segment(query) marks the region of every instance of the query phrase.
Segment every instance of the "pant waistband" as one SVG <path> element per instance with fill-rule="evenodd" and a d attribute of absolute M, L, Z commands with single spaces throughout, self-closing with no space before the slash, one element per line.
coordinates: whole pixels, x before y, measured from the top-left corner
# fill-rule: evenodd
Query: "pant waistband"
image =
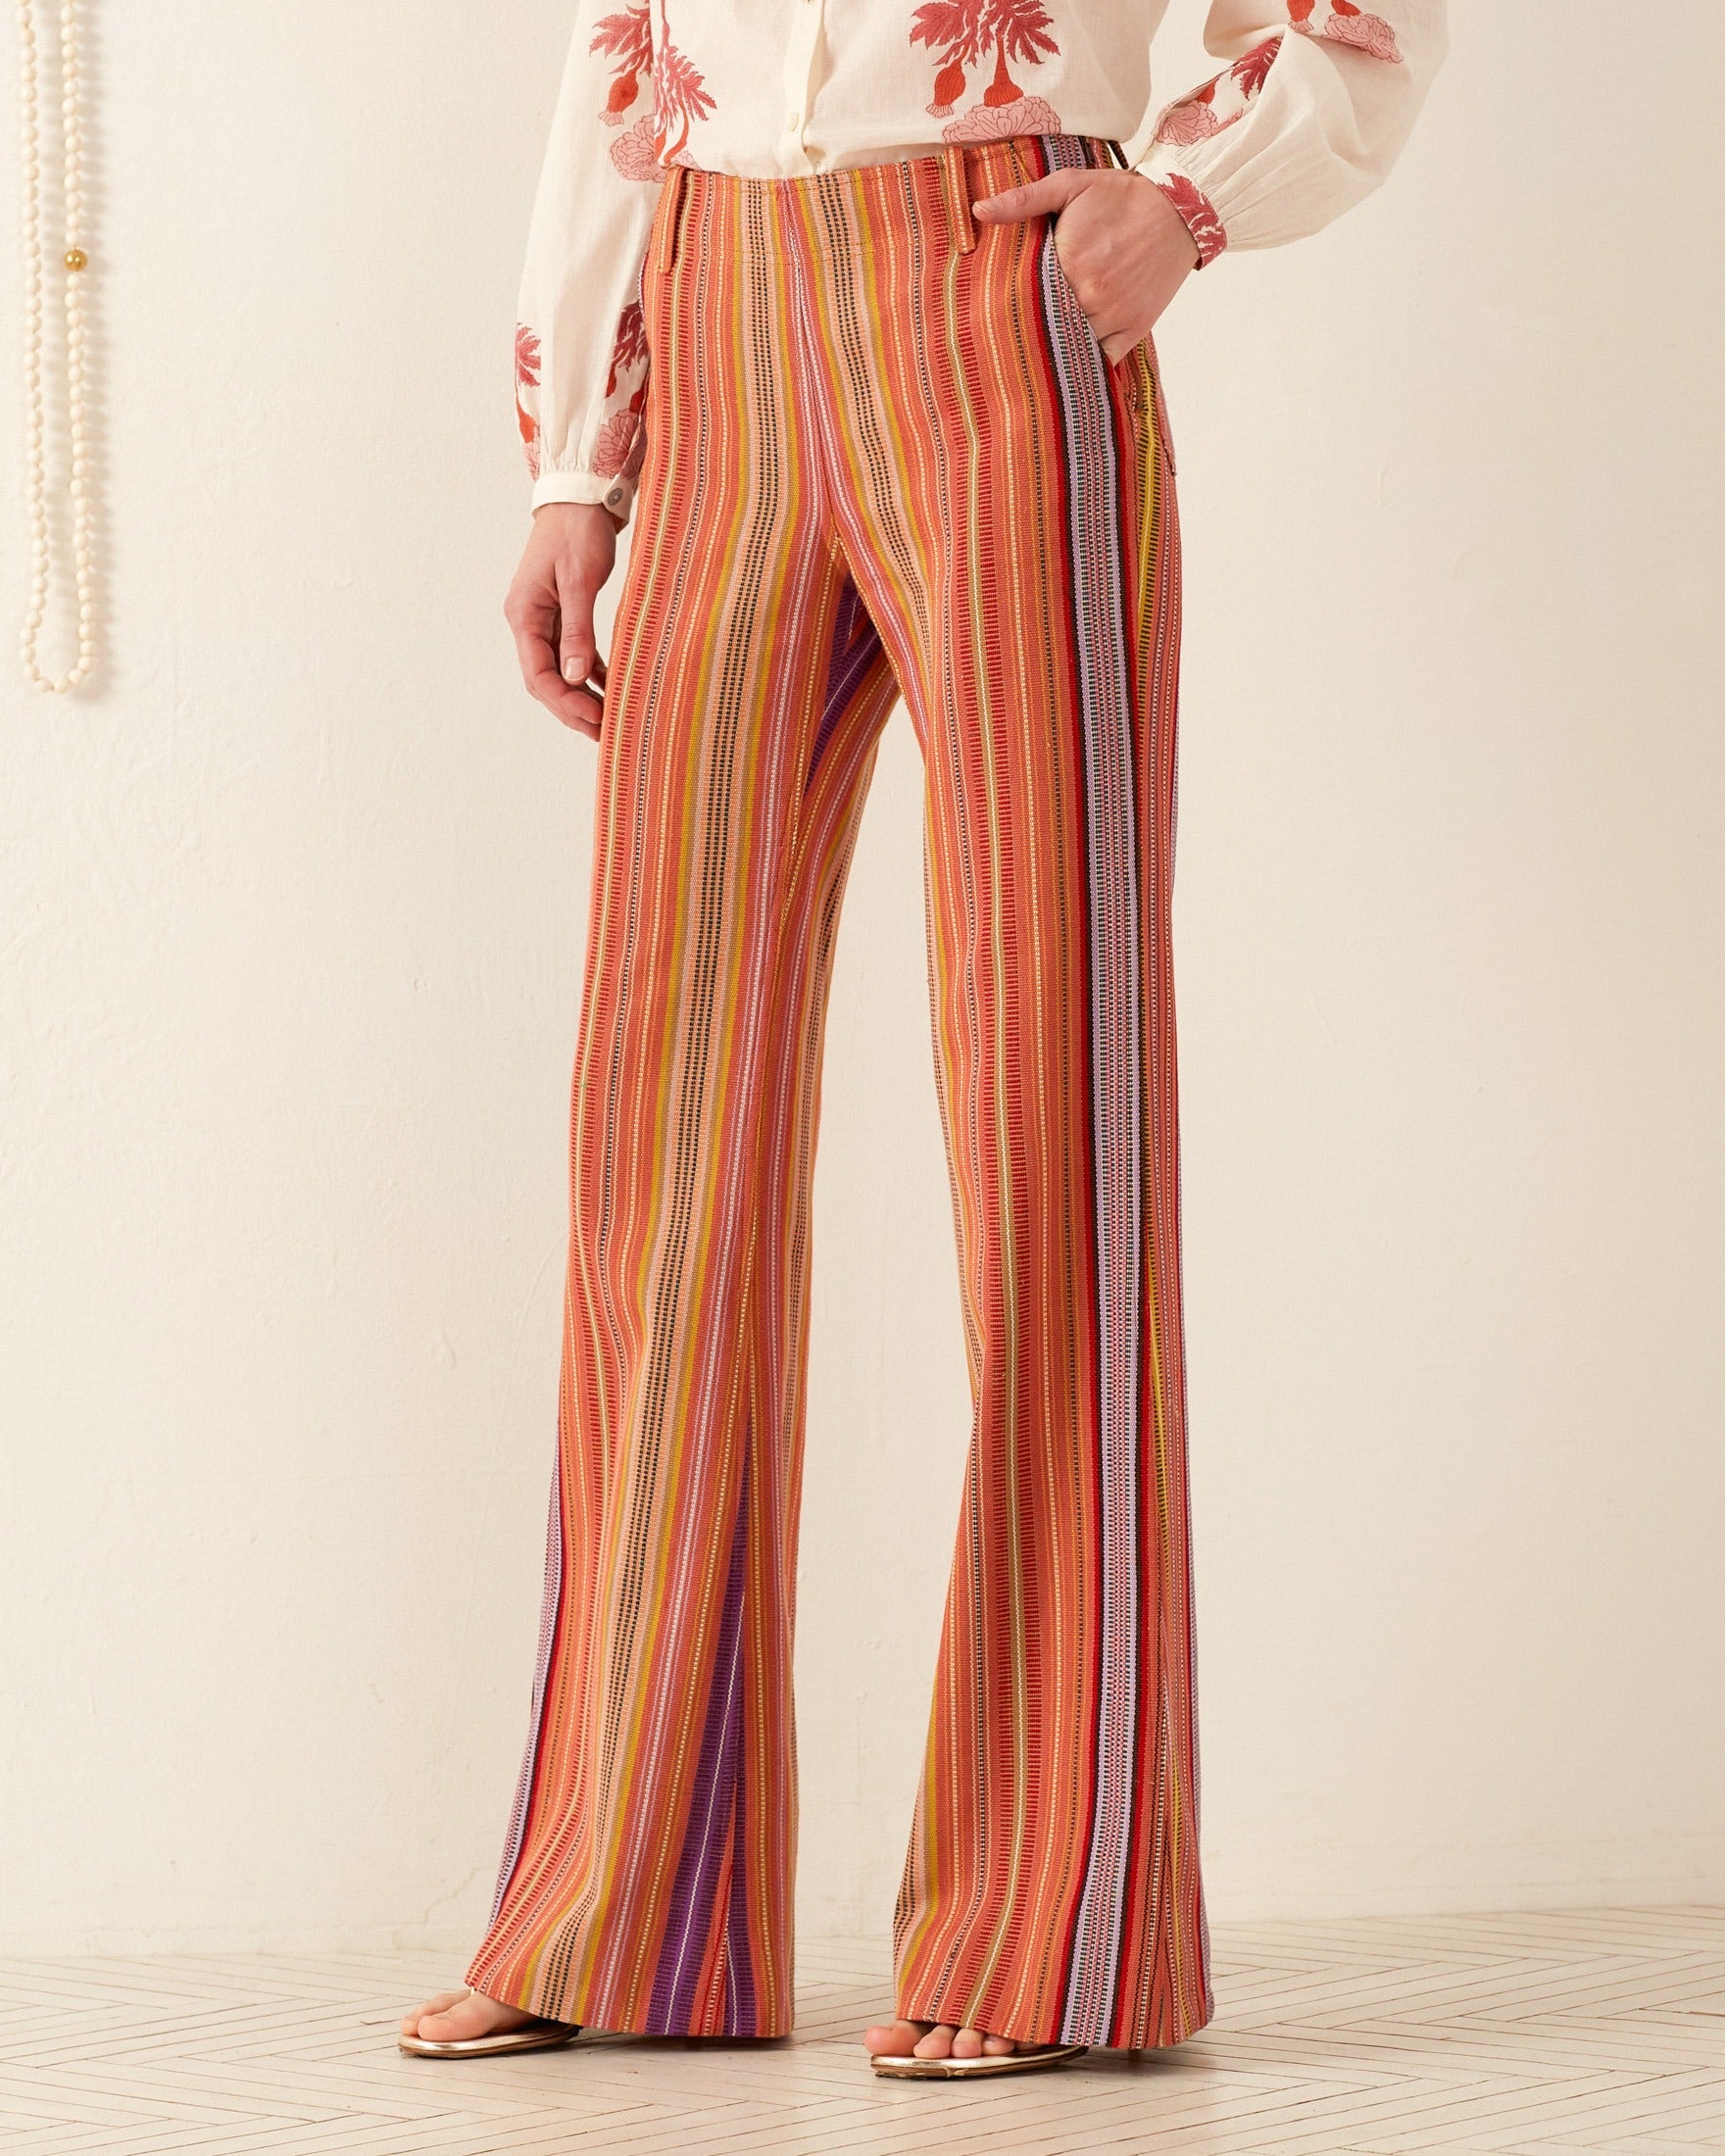
<path fill-rule="evenodd" d="M 911 186 L 918 192 L 939 191 L 956 246 L 966 253 L 976 245 L 977 227 L 971 210 L 975 199 L 1062 167 L 1126 164 L 1121 144 L 1108 137 L 1078 133 L 1052 132 L 945 143 L 939 149 L 908 157 L 835 168 L 808 175 L 745 177 L 682 163 L 667 166 L 655 220 L 658 269 L 668 272 L 676 258 L 684 201 L 691 184 L 742 189 L 783 190 L 857 187 L 886 170 L 904 168 Z"/>

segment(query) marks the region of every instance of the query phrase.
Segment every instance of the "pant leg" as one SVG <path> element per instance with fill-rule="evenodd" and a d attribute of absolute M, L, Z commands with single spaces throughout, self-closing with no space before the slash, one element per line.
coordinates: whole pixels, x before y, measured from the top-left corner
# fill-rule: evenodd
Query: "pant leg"
<path fill-rule="evenodd" d="M 896 693 L 880 645 L 826 537 L 788 383 L 774 262 L 744 194 L 716 189 L 682 204 L 682 237 L 667 268 L 651 246 L 642 291 L 652 362 L 646 455 L 613 645 L 600 760 L 590 925 L 573 1091 L 570 1237 L 554 1499 L 532 1728 L 489 1932 L 468 1973 L 476 1989 L 553 2018 L 634 2032 L 778 2035 L 792 2025 L 791 1887 L 797 1838 L 791 1645 L 806 1352 L 809 1208 L 827 991 L 840 903 L 882 724 Z"/>
<path fill-rule="evenodd" d="M 1179 1254 L 1178 1138 L 1170 949 L 1180 560 L 1172 478 L 1151 348 L 1109 365 L 1059 265 L 1049 218 L 989 227 L 967 220 L 963 196 L 1033 178 L 1053 163 L 1106 163 L 1106 144 L 1068 135 L 973 144 L 959 157 L 822 176 L 803 196 L 813 330 L 842 542 L 901 676 L 925 761 L 929 980 L 975 1412 L 924 1759 L 894 1928 L 899 2011 L 1031 2039 L 1169 2045 L 1212 2014 L 1200 1869 Z"/>

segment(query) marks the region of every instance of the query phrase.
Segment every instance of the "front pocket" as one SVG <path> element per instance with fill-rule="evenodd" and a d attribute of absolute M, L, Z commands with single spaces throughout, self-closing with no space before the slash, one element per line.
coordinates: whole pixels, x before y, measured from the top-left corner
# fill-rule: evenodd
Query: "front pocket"
<path fill-rule="evenodd" d="M 1116 359 L 1109 358 L 1069 278 L 1055 243 L 1055 220 L 1059 213 L 1049 213 L 1042 240 L 1057 276 L 1066 291 L 1071 316 L 1081 324 L 1112 376 L 1120 383 L 1133 410 L 1145 413 L 1155 409 L 1163 450 L 1172 466 L 1172 452 L 1158 392 L 1153 347 L 1149 333 Z"/>
<path fill-rule="evenodd" d="M 1064 287 L 1065 305 L 1060 311 L 1081 326 L 1114 381 L 1139 429 L 1154 423 L 1160 451 L 1171 474 L 1178 468 L 1161 387 L 1160 368 L 1152 332 L 1148 332 L 1116 360 L 1109 358 L 1061 262 L 1054 238 L 1056 213 L 1046 213 L 1039 238 L 1040 257 L 1052 266 L 1055 284 Z"/>
<path fill-rule="evenodd" d="M 1168 419 L 1159 365 L 1151 336 L 1147 335 L 1134 350 L 1142 357 L 1143 394 L 1153 412 L 1162 454 L 1171 473 L 1177 472 L 1177 463 Z"/>
<path fill-rule="evenodd" d="M 1072 318 L 1082 325 L 1100 350 L 1101 341 L 1083 307 L 1060 255 L 1055 236 L 1059 212 L 1046 213 L 1041 243 L 1046 260 L 1051 264 L 1055 278 L 1066 295 L 1067 309 Z"/>

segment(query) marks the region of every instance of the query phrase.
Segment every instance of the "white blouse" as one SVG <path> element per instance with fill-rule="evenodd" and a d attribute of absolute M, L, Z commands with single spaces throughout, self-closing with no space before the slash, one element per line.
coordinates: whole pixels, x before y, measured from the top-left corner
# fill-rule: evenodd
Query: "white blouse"
<path fill-rule="evenodd" d="M 1204 42 L 1226 67 L 1202 86 L 1154 108 L 1150 46 L 1168 0 L 576 0 L 575 24 L 530 225 L 516 340 L 518 416 L 533 482 L 532 502 L 603 503 L 625 522 L 645 446 L 642 419 L 648 363 L 638 292 L 646 242 L 665 166 L 683 164 L 752 177 L 795 176 L 1010 134 L 1063 131 L 1109 137 L 1178 209 L 1198 244 L 1201 269 L 1225 248 L 1269 247 L 1314 231 L 1375 188 L 1397 159 L 1447 47 L 1446 0 L 1377 0 L 1378 13 L 1345 0 L 1211 0 Z"/>

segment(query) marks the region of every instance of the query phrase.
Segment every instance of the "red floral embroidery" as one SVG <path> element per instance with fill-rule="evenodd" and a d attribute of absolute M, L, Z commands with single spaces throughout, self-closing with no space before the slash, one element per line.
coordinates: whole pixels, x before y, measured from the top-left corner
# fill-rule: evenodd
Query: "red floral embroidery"
<path fill-rule="evenodd" d="M 967 113 L 947 122 L 942 129 L 942 139 L 957 142 L 973 142 L 1001 139 L 1019 134 L 1063 131 L 1063 123 L 1053 106 L 1041 96 L 1026 95 L 1010 105 L 992 108 L 981 102 Z"/>
<path fill-rule="evenodd" d="M 1243 96 L 1250 99 L 1259 92 L 1280 48 L 1280 34 L 1263 40 L 1235 62 L 1229 72 L 1232 78 Z"/>
<path fill-rule="evenodd" d="M 537 422 L 525 406 L 521 393 L 524 389 L 537 386 L 540 379 L 540 346 L 538 336 L 525 324 L 517 324 L 515 337 L 516 400 L 518 424 L 529 472 L 535 480 L 539 476 L 540 453 Z"/>
<path fill-rule="evenodd" d="M 614 477 L 626 468 L 646 400 L 648 350 L 643 310 L 639 300 L 630 302 L 618 317 L 603 397 L 610 399 L 617 393 L 619 377 L 630 370 L 639 372 L 626 405 L 607 415 L 596 433 L 592 466 L 600 476 Z"/>
<path fill-rule="evenodd" d="M 1261 91 L 1280 49 L 1281 32 L 1261 40 L 1223 72 L 1161 113 L 1153 140 L 1176 148 L 1189 148 L 1213 137 L 1242 117 Z M 1391 25 L 1380 17 L 1362 10 L 1354 0 L 1323 0 L 1330 12 L 1321 28 L 1314 22 L 1319 0 L 1286 0 L 1292 27 L 1304 33 L 1344 43 L 1387 61 L 1398 62 L 1402 59 Z"/>
<path fill-rule="evenodd" d="M 660 181 L 666 163 L 683 161 L 692 121 L 709 117 L 715 108 L 703 76 L 665 32 L 655 53 L 649 0 L 631 0 L 629 7 L 600 20 L 589 49 L 610 55 L 613 64 L 607 100 L 600 117 L 606 125 L 622 128 L 646 91 L 651 100 L 650 115 L 642 115 L 612 146 L 613 164 L 625 178 Z"/>
<path fill-rule="evenodd" d="M 622 471 L 639 427 L 639 410 L 632 400 L 629 406 L 611 415 L 601 425 L 596 436 L 592 460 L 592 469 L 600 477 L 613 478 Z"/>
<path fill-rule="evenodd" d="M 1242 118 L 1261 89 L 1280 46 L 1280 32 L 1257 45 L 1226 70 L 1163 112 L 1153 139 L 1176 147 L 1188 147 L 1208 139 Z"/>
<path fill-rule="evenodd" d="M 675 46 L 665 40 L 657 57 L 655 79 L 655 122 L 661 162 L 669 161 L 686 147 L 691 122 L 709 117 L 715 109 L 715 99 L 706 91 L 704 76 Z M 672 126 L 679 130 L 671 140 Z"/>
<path fill-rule="evenodd" d="M 1381 17 L 1361 9 L 1354 0 L 1329 0 L 1329 19 L 1320 28 L 1312 21 L 1316 0 L 1286 0 L 1292 26 L 1306 34 L 1319 36 L 1359 49 L 1378 59 L 1397 64 L 1403 60 L 1392 25 Z"/>
<path fill-rule="evenodd" d="M 1179 147 L 1192 146 L 1222 131 L 1228 122 L 1219 121 L 1210 107 L 1194 101 L 1188 101 L 1169 109 L 1158 125 L 1154 140 Z"/>
<path fill-rule="evenodd" d="M 608 397 L 615 393 L 619 370 L 635 366 L 648 357 L 643 311 L 639 301 L 632 301 L 625 307 L 619 318 L 613 345 L 610 367 L 604 393 Z"/>
<path fill-rule="evenodd" d="M 1399 63 L 1402 58 L 1392 25 L 1381 17 L 1364 11 L 1345 0 L 1333 0 L 1331 20 L 1325 34 L 1333 40 L 1355 46 L 1384 61 Z"/>
<path fill-rule="evenodd" d="M 1145 175 L 1163 192 L 1186 223 L 1198 248 L 1200 270 L 1214 259 L 1227 246 L 1227 235 L 1220 219 L 1207 195 L 1184 173 L 1175 172 L 1162 174 L 1149 173 Z"/>
<path fill-rule="evenodd" d="M 652 79 L 653 58 L 649 0 L 639 0 L 639 4 L 627 6 L 622 12 L 603 18 L 597 25 L 588 50 L 608 53 L 613 59 L 612 79 L 607 102 L 600 116 L 607 125 L 618 125 L 636 101 L 643 76 Z"/>
<path fill-rule="evenodd" d="M 658 150 L 658 138 L 651 113 L 644 113 L 628 129 L 611 144 L 612 164 L 623 178 L 661 184 L 665 176 Z"/>
<path fill-rule="evenodd" d="M 1177 146 L 1189 146 L 1208 138 L 1222 130 L 1230 122 L 1217 118 L 1213 102 L 1219 76 L 1207 83 L 1191 96 L 1169 107 L 1158 123 L 1153 140 Z M 1240 116 L 1236 113 L 1230 116 L 1230 121 Z"/>
<path fill-rule="evenodd" d="M 925 44 L 940 60 L 928 112 L 932 117 L 947 119 L 966 90 L 968 72 L 994 53 L 995 67 L 981 102 L 991 111 L 1011 107 L 1019 116 L 1010 131 L 1043 131 L 1050 125 L 1040 118 L 1025 119 L 1019 109 L 1033 106 L 1052 116 L 1053 110 L 1041 99 L 1029 99 L 1010 74 L 1010 64 L 1031 65 L 1060 52 L 1043 0 L 926 0 L 915 11 L 909 41 Z M 942 136 L 961 140 L 949 128 Z M 1058 131 L 1060 122 L 1054 116 L 1051 126 Z"/>

